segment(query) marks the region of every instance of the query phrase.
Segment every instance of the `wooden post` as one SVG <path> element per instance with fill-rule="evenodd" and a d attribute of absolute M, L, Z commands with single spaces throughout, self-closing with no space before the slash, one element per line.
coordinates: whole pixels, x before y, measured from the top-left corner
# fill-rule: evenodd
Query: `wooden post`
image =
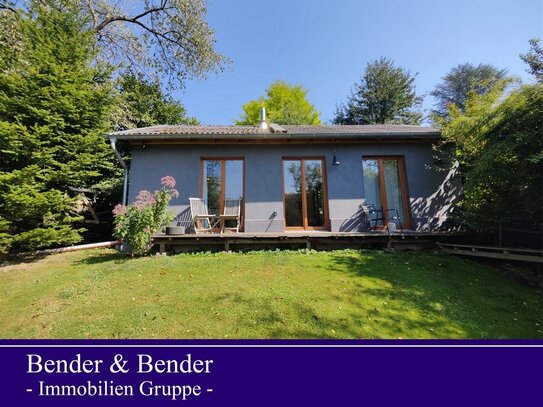
<path fill-rule="evenodd" d="M 164 254 L 166 251 L 166 245 L 164 243 L 160 243 L 159 248 L 159 250 L 160 254 Z"/>

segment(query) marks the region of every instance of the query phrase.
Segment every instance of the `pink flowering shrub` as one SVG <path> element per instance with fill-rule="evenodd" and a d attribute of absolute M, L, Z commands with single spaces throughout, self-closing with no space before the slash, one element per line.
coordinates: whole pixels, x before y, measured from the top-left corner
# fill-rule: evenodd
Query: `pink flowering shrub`
<path fill-rule="evenodd" d="M 179 193 L 175 188 L 176 182 L 174 178 L 170 176 L 166 176 L 162 178 L 161 179 L 161 185 L 164 187 L 169 189 L 171 197 L 175 198 L 179 197 Z"/>
<path fill-rule="evenodd" d="M 126 206 L 125 206 L 121 204 L 117 204 L 112 211 L 115 216 L 120 216 L 125 214 L 127 209 Z"/>
<path fill-rule="evenodd" d="M 151 242 L 152 236 L 169 223 L 175 216 L 168 210 L 170 199 L 179 197 L 179 192 L 174 188 L 176 183 L 174 178 L 170 176 L 166 176 L 161 179 L 162 188 L 154 193 L 144 190 L 139 192 L 134 203 L 128 206 L 118 205 L 112 210 L 115 217 L 115 226 L 114 233 L 117 238 L 121 239 L 129 245 L 133 254 L 140 255 L 148 253 L 151 247 Z"/>
<path fill-rule="evenodd" d="M 161 179 L 161 185 L 171 189 L 175 188 L 176 182 L 174 178 L 170 176 L 166 176 L 162 178 Z"/>

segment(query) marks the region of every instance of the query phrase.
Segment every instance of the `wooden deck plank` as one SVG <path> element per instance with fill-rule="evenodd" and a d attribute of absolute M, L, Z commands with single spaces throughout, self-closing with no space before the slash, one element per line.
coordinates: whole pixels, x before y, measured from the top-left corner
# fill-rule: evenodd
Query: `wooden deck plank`
<path fill-rule="evenodd" d="M 433 247 L 436 241 L 456 234 L 437 232 L 417 232 L 409 231 L 388 233 L 384 232 L 362 232 L 358 233 L 310 231 L 312 232 L 251 233 L 199 234 L 169 235 L 161 234 L 153 237 L 153 244 L 158 246 L 162 250 L 169 248 L 177 249 L 210 248 L 218 248 L 228 251 L 234 247 L 269 246 L 281 247 L 285 246 L 328 249 L 349 247 L 354 248 L 370 247 L 391 248 L 405 248 L 416 249 Z"/>
<path fill-rule="evenodd" d="M 460 249 L 455 250 L 453 249 L 443 249 L 443 252 L 456 255 L 491 258 L 505 260 L 523 261 L 528 262 L 543 263 L 543 257 L 530 255 L 525 255 L 508 253 L 504 253 L 483 251 L 476 251 Z"/>
<path fill-rule="evenodd" d="M 455 233 L 445 232 L 422 232 L 407 231 L 403 232 L 391 232 L 390 234 L 385 232 L 294 232 L 272 233 L 247 233 L 243 232 L 237 233 L 211 234 L 207 234 L 161 235 L 163 234 L 153 236 L 153 239 L 167 239 L 171 240 L 186 239 L 229 239 L 233 238 L 238 239 L 271 239 L 316 238 L 369 238 L 382 237 L 386 238 L 391 237 L 397 238 L 410 237 L 416 238 L 421 237 L 440 237 L 455 236 Z"/>
<path fill-rule="evenodd" d="M 452 244 L 440 243 L 440 246 L 447 248 L 453 248 L 468 249 L 472 250 L 473 249 L 477 251 L 487 251 L 512 252 L 531 253 L 537 255 L 543 256 L 543 251 L 541 250 L 526 249 L 506 247 L 481 246 L 476 245 Z"/>

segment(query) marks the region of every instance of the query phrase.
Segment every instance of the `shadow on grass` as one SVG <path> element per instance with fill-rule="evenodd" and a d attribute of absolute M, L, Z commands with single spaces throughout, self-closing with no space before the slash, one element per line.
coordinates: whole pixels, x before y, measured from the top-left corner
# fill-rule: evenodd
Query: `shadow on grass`
<path fill-rule="evenodd" d="M 133 259 L 135 259 L 120 252 L 116 253 L 102 253 L 96 252 L 98 253 L 93 253 L 87 257 L 76 261 L 75 264 L 85 264 L 90 265 L 101 264 L 105 263 L 112 262 L 116 264 L 121 264 Z"/>
<path fill-rule="evenodd" d="M 542 316 L 541 299 L 532 289 L 492 271 L 454 257 L 435 253 L 393 253 L 372 251 L 330 253 L 329 260 L 323 264 L 324 272 L 330 273 L 330 286 L 323 290 L 317 289 L 304 301 L 294 298 L 283 302 L 284 298 L 276 299 L 277 293 L 256 299 L 237 293 L 220 294 L 212 300 L 221 307 L 235 306 L 238 310 L 237 326 L 256 324 L 260 337 L 271 338 L 522 338 L 542 337 L 536 330 Z M 258 310 L 258 316 L 249 310 Z"/>
<path fill-rule="evenodd" d="M 121 253 L 109 253 L 105 254 L 98 251 L 93 253 L 86 258 L 75 261 L 74 264 L 98 264 L 110 262 L 114 262 L 118 264 L 134 258 Z M 47 258 L 54 255 L 58 255 L 63 253 L 51 253 L 47 254 L 26 254 L 11 258 L 4 261 L 0 262 L 0 268 L 2 267 L 13 266 L 23 264 L 31 264 Z"/>
<path fill-rule="evenodd" d="M 434 318 L 422 319 L 404 314 L 405 309 L 400 306 L 393 306 L 389 304 L 385 312 L 374 307 L 363 309 L 358 301 L 351 301 L 360 310 L 354 311 L 344 311 L 341 317 L 333 318 L 321 314 L 311 307 L 306 306 L 300 307 L 295 311 L 299 319 L 308 321 L 308 325 L 303 329 L 286 326 L 272 331 L 272 337 L 333 338 L 348 338 L 363 339 L 386 338 L 394 339 L 401 338 L 432 338 L 438 335 L 444 337 L 458 337 L 461 332 L 455 325 L 443 318 L 438 319 Z M 371 295 L 378 295 L 385 290 L 372 290 Z"/>
<path fill-rule="evenodd" d="M 332 255 L 334 265 L 330 271 L 347 273 L 355 276 L 368 277 L 386 282 L 389 288 L 365 288 L 360 291 L 361 296 L 368 295 L 388 301 L 405 305 L 406 309 L 397 306 L 383 319 L 379 319 L 382 326 L 394 333 L 395 327 L 402 326 L 405 330 L 414 329 L 429 333 L 428 337 L 442 337 L 457 336 L 463 331 L 468 338 L 526 338 L 543 337 L 536 328 L 543 317 L 541 309 L 541 300 L 530 287 L 468 261 L 463 261 L 448 255 L 430 255 L 422 253 L 370 253 L 362 251 L 346 255 Z M 419 317 L 415 318 L 407 316 L 408 308 L 417 311 Z M 356 298 L 349 298 L 356 305 L 360 304 Z"/>
<path fill-rule="evenodd" d="M 462 336 L 463 332 L 459 327 L 441 316 L 422 319 L 417 315 L 405 315 L 405 308 L 414 308 L 403 303 L 394 305 L 390 303 L 386 309 L 379 310 L 374 306 L 369 307 L 360 300 L 363 295 L 376 299 L 386 298 L 386 289 L 364 289 L 364 293 L 357 297 L 340 299 L 336 302 L 320 298 L 311 303 L 300 301 L 295 299 L 289 303 L 278 302 L 275 293 L 272 297 L 255 299 L 238 294 L 223 294 L 215 297 L 214 301 L 220 303 L 225 300 L 218 308 L 235 305 L 240 312 L 235 325 L 241 327 L 253 324 L 258 327 L 258 338 L 281 339 L 294 338 L 315 339 L 352 338 L 350 339 L 399 338 L 416 338 L 455 337 Z M 344 308 L 338 315 L 333 312 L 341 304 Z M 322 301 L 328 301 L 325 308 L 319 306 Z M 259 310 L 258 314 L 251 314 L 250 310 Z"/>
<path fill-rule="evenodd" d="M 47 257 L 48 255 L 43 254 L 37 255 L 32 254 L 34 255 L 22 255 L 18 257 L 15 257 L 9 258 L 3 261 L 0 261 L 0 268 L 2 267 L 13 266 L 21 264 L 31 264 L 43 259 Z"/>

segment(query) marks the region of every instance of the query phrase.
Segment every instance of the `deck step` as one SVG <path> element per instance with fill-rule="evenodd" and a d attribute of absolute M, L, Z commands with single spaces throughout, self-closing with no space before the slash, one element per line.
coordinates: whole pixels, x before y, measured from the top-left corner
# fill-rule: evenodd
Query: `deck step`
<path fill-rule="evenodd" d="M 476 257 L 490 258 L 504 260 L 518 261 L 539 263 L 543 263 L 543 250 L 538 250 L 515 248 L 509 248 L 486 246 L 455 244 L 438 243 L 443 252 L 451 254 Z"/>

